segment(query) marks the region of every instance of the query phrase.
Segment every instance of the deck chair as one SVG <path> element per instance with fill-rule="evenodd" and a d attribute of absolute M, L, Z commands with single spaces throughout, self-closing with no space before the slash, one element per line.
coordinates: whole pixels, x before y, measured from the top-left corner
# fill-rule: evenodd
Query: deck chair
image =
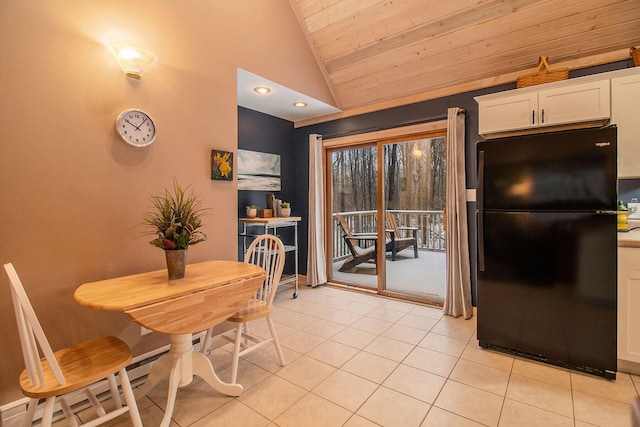
<path fill-rule="evenodd" d="M 271 234 L 264 234 L 257 237 L 250 245 L 247 250 L 244 261 L 261 267 L 267 271 L 267 277 L 252 299 L 242 308 L 226 320 L 237 324 L 233 338 L 223 334 L 222 337 L 234 343 L 231 378 L 231 383 L 236 383 L 239 362 L 239 358 L 256 350 L 269 343 L 273 343 L 281 365 L 285 367 L 286 363 L 271 316 L 274 307 L 273 302 L 283 271 L 285 260 L 284 245 L 279 238 Z M 249 333 L 248 322 L 265 317 L 272 338 L 263 339 Z M 204 342 L 211 342 L 211 336 L 214 328 L 209 328 Z M 202 352 L 210 350 L 203 347 Z"/>
<path fill-rule="evenodd" d="M 10 280 L 14 308 L 26 368 L 19 377 L 20 386 L 24 395 L 30 398 L 26 415 L 23 422 L 23 427 L 31 426 L 37 409 L 43 406 L 42 426 L 51 426 L 55 404 L 59 403 L 64 415 L 73 427 L 79 426 L 70 406 L 83 393 L 97 412 L 97 417 L 86 424 L 91 426 L 104 423 L 128 411 L 133 425 L 137 427 L 142 427 L 140 416 L 125 368 L 131 359 L 131 353 L 127 343 L 114 336 L 96 338 L 53 352 L 18 276 L 12 264 L 8 263 L 3 266 Z M 102 379 L 107 381 L 115 409 L 107 413 L 90 387 Z M 122 406 L 114 373 L 119 373 L 120 381 L 127 406 Z M 40 399 L 44 399 L 44 405 L 39 405 Z M 44 355 L 41 359 L 40 350 Z"/>
<path fill-rule="evenodd" d="M 398 227 L 394 214 L 388 211 L 386 213 L 386 252 L 392 252 L 392 261 L 396 261 L 396 254 L 403 249 L 413 246 L 414 250 L 414 258 L 418 258 L 417 233 L 419 227 Z M 411 236 L 407 237 L 400 233 L 404 231 L 411 231 Z"/>
<path fill-rule="evenodd" d="M 364 239 L 375 241 L 377 235 L 369 233 L 366 234 L 362 233 L 357 234 L 353 233 L 346 219 L 341 214 L 336 214 L 336 217 L 343 231 L 343 238 L 352 256 L 352 259 L 347 259 L 339 269 L 342 272 L 350 270 L 362 263 L 367 262 L 371 262 L 376 263 L 377 252 L 376 245 L 364 248 L 360 247 L 360 242 Z M 377 264 L 376 266 L 376 275 L 377 273 Z"/>

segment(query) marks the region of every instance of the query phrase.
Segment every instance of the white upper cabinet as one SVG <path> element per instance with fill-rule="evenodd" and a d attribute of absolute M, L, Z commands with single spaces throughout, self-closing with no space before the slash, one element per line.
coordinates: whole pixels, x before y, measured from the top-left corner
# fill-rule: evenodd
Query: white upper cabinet
<path fill-rule="evenodd" d="M 534 130 L 546 127 L 591 122 L 598 124 L 604 124 L 610 117 L 610 79 L 582 82 L 578 79 L 574 79 L 537 86 L 492 94 L 475 98 L 479 107 L 479 133 L 485 137 L 500 136 L 515 131 Z"/>
<path fill-rule="evenodd" d="M 612 103 L 611 123 L 616 124 L 618 128 L 618 178 L 640 178 L 640 67 L 638 67 L 638 74 L 614 78 L 611 79 Z"/>

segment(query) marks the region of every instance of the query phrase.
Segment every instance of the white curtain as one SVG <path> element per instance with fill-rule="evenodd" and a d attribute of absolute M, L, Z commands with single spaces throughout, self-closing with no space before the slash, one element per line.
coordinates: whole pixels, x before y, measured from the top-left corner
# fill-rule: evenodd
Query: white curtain
<path fill-rule="evenodd" d="M 321 135 L 313 134 L 309 134 L 309 205 L 308 228 L 307 284 L 313 287 L 323 284 L 327 282 L 325 247 L 324 207 L 323 151 L 322 146 L 322 139 Z"/>
<path fill-rule="evenodd" d="M 471 288 L 469 254 L 467 217 L 465 167 L 465 120 L 464 111 L 459 108 L 448 108 L 446 184 L 447 191 L 446 202 L 446 219 L 447 227 L 446 236 L 447 280 L 443 310 L 445 314 L 457 317 L 462 316 L 466 319 L 471 318 L 473 313 L 471 298 Z"/>

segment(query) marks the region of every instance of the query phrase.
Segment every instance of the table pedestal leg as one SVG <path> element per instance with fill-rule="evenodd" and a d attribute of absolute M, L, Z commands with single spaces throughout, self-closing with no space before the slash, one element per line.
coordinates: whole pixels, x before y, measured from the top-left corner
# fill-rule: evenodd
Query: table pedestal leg
<path fill-rule="evenodd" d="M 239 384 L 232 384 L 221 381 L 215 372 L 210 360 L 201 353 L 192 351 L 192 334 L 170 335 L 170 352 L 160 357 L 152 366 L 145 384 L 136 391 L 136 398 L 141 398 L 154 388 L 162 378 L 169 377 L 169 386 L 165 414 L 160 426 L 165 427 L 169 426 L 177 394 L 178 388 L 186 386 L 192 382 L 194 374 L 202 378 L 215 390 L 230 396 L 239 396 L 244 388 Z"/>

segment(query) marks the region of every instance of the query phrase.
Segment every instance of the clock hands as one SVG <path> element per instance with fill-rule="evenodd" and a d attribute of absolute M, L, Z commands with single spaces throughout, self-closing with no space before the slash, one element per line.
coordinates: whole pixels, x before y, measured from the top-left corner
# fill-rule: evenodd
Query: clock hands
<path fill-rule="evenodd" d="M 131 122 L 127 119 L 125 119 L 126 122 L 132 126 L 138 131 L 140 131 L 140 127 L 147 121 L 148 117 L 145 117 L 143 121 L 138 125 L 137 126 Z"/>

